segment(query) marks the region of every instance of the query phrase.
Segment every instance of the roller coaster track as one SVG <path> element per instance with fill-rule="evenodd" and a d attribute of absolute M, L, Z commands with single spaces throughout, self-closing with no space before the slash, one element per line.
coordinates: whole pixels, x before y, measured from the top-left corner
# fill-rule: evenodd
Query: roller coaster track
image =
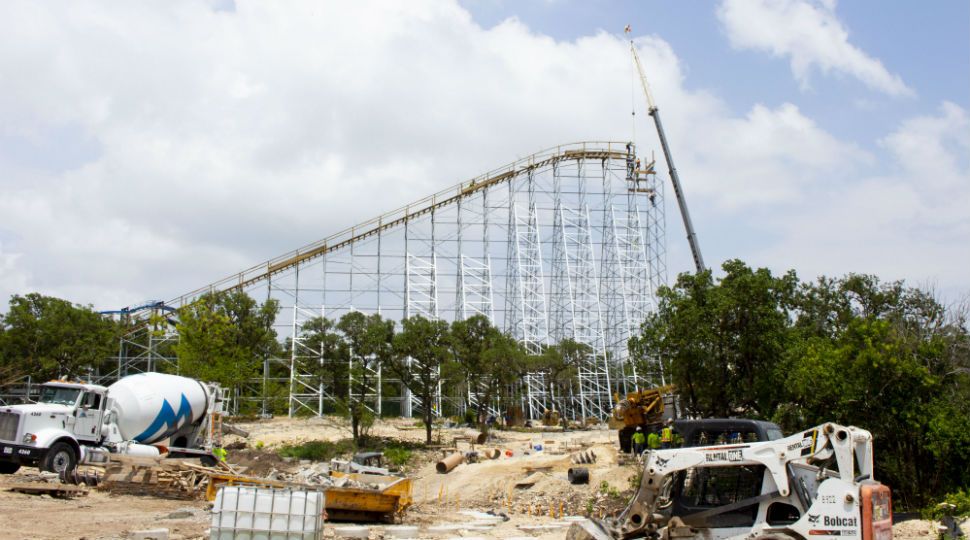
<path fill-rule="evenodd" d="M 509 181 L 524 173 L 547 166 L 561 160 L 626 159 L 626 142 L 582 142 L 557 146 L 541 151 L 429 196 L 334 234 L 330 236 L 175 298 L 165 304 L 177 308 L 190 304 L 204 294 L 231 290 L 242 290 L 326 254 L 337 251 L 385 231 L 405 224 L 409 221 L 455 203 L 462 199 Z"/>

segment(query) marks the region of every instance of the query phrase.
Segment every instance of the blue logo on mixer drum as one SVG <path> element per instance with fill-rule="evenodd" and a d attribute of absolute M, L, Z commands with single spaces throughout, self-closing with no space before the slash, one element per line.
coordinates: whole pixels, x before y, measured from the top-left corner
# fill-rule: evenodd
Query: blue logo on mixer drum
<path fill-rule="evenodd" d="M 177 414 L 167 400 L 164 400 L 160 411 L 150 426 L 143 432 L 134 438 L 136 441 L 141 442 L 151 438 L 158 439 L 163 439 L 169 437 L 179 429 L 179 421 L 184 418 L 191 422 L 192 412 L 191 405 L 183 393 Z M 165 426 L 165 431 L 156 437 L 151 437 L 156 433 Z"/>

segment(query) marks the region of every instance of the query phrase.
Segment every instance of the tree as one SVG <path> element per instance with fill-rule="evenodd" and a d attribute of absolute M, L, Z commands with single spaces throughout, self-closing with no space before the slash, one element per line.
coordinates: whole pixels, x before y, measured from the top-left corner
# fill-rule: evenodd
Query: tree
<path fill-rule="evenodd" d="M 567 426 L 567 417 L 571 411 L 572 398 L 575 392 L 575 383 L 577 379 L 580 365 L 587 360 L 594 350 L 589 346 L 570 339 L 565 339 L 554 345 L 544 347 L 542 353 L 529 359 L 531 370 L 545 373 L 548 394 L 558 409 L 563 428 Z"/>
<path fill-rule="evenodd" d="M 378 382 L 376 375 L 378 368 L 391 362 L 393 355 L 392 342 L 394 338 L 394 321 L 385 320 L 378 314 L 367 315 L 356 311 L 351 311 L 342 316 L 337 325 L 338 329 L 343 333 L 345 350 L 353 365 L 349 367 L 349 390 L 346 405 L 347 413 L 350 417 L 354 441 L 358 443 L 361 435 L 361 427 L 373 421 L 373 413 L 368 407 L 367 398 L 374 393 L 374 387 Z"/>
<path fill-rule="evenodd" d="M 753 270 L 739 260 L 724 262 L 725 276 L 715 283 L 709 270 L 700 274 L 680 274 L 674 287 L 661 287 L 658 292 L 659 306 L 643 325 L 639 336 L 631 339 L 630 348 L 633 357 L 644 363 L 659 357 L 684 397 L 689 409 L 702 416 L 721 417 L 742 414 L 757 418 L 769 418 L 778 404 L 776 369 L 783 352 L 788 345 L 792 304 L 798 281 L 793 271 L 777 278 L 767 269 Z M 650 367 L 642 364 L 640 372 L 646 372 Z"/>
<path fill-rule="evenodd" d="M 238 389 L 248 380 L 258 377 L 265 358 L 278 354 L 280 347 L 273 325 L 279 310 L 278 301 L 271 299 L 260 305 L 243 291 L 223 291 L 204 294 L 194 302 L 179 309 L 177 329 L 180 337 L 179 342 L 175 347 L 181 374 L 202 380 L 219 383 L 225 387 Z"/>
<path fill-rule="evenodd" d="M 774 419 L 788 429 L 828 421 L 862 426 L 871 431 L 877 442 L 876 463 L 880 475 L 894 487 L 895 497 L 904 507 L 918 508 L 930 503 L 932 494 L 942 494 L 970 483 L 970 476 L 965 465 L 970 458 L 970 361 L 967 354 L 969 340 L 963 314 L 951 318 L 944 307 L 926 292 L 905 287 L 901 282 L 882 284 L 874 276 L 850 275 L 841 279 L 824 279 L 803 286 L 799 296 L 800 311 L 795 323 L 798 338 L 784 356 L 784 363 L 778 377 L 787 393 L 784 406 L 777 412 Z"/>
<path fill-rule="evenodd" d="M 451 325 L 449 341 L 454 359 L 454 370 L 459 380 L 464 381 L 468 394 L 477 405 L 476 417 L 479 424 L 484 424 L 486 407 L 494 401 L 503 387 L 513 384 L 524 370 L 525 352 L 519 343 L 496 328 L 487 317 L 479 314 L 463 320 L 456 320 Z"/>
<path fill-rule="evenodd" d="M 894 499 L 903 507 L 919 509 L 936 497 L 970 484 L 966 463 L 970 460 L 970 337 L 965 310 L 950 311 L 926 291 L 906 287 L 902 282 L 882 283 L 874 276 L 851 274 L 842 278 L 820 278 L 814 283 L 799 283 L 792 272 L 776 278 L 765 269 L 753 271 L 738 261 L 724 264 L 726 275 L 715 283 L 710 273 L 679 276 L 674 287 L 659 290 L 659 308 L 629 345 L 637 358 L 661 358 L 691 410 L 703 416 L 741 415 L 772 419 L 790 432 L 829 421 L 870 429 L 876 440 L 875 462 L 878 476 L 894 488 Z"/>
<path fill-rule="evenodd" d="M 393 338 L 394 358 L 389 364 L 391 370 L 408 390 L 418 398 L 426 431 L 426 441 L 429 445 L 432 441 L 432 422 L 437 410 L 437 402 L 443 372 L 454 357 L 450 345 L 449 326 L 447 322 L 438 320 L 429 320 L 419 315 L 402 320 L 402 331 Z"/>
<path fill-rule="evenodd" d="M 3 330 L 0 340 L 0 358 L 4 365 L 0 366 L 0 371 L 9 371 L 43 380 L 60 377 L 77 378 L 100 366 L 109 358 L 115 355 L 119 333 L 118 326 L 112 321 L 95 312 L 89 307 L 72 304 L 68 301 L 35 293 L 31 293 L 24 296 L 15 295 L 11 297 L 8 313 L 0 318 L 0 326 Z"/>
<path fill-rule="evenodd" d="M 296 353 L 297 365 L 300 372 L 308 374 L 319 380 L 320 384 L 327 388 L 331 395 L 341 398 L 349 395 L 349 347 L 334 321 L 323 317 L 316 317 L 304 322 L 301 327 L 299 349 Z"/>

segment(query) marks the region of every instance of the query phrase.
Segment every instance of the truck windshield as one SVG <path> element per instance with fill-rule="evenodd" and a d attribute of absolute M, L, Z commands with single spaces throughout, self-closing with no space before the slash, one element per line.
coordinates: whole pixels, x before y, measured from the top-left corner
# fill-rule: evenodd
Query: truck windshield
<path fill-rule="evenodd" d="M 42 391 L 39 402 L 46 403 L 64 405 L 74 405 L 80 392 L 80 389 L 46 386 Z"/>

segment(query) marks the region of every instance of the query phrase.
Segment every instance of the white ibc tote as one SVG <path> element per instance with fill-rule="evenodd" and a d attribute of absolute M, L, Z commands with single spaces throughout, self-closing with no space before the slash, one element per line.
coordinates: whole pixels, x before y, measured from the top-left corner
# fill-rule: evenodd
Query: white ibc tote
<path fill-rule="evenodd" d="M 320 491 L 309 491 L 238 486 L 226 486 L 218 491 L 212 512 L 211 540 L 320 540 L 323 532 L 324 493 Z"/>

